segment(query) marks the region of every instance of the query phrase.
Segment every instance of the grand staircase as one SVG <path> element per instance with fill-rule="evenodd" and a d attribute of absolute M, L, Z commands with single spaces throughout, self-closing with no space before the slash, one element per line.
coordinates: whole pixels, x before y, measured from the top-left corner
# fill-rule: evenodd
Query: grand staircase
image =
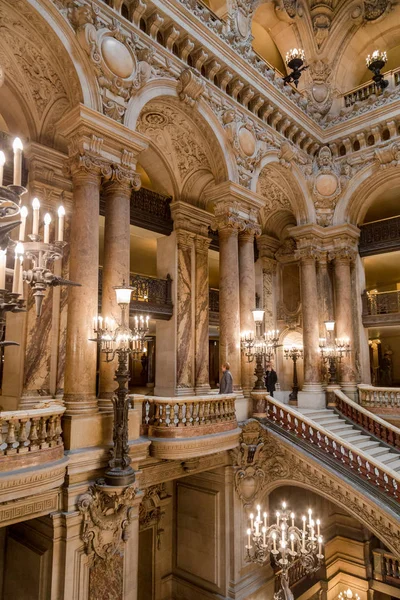
<path fill-rule="evenodd" d="M 298 411 L 316 424 L 332 433 L 344 442 L 353 446 L 383 465 L 400 474 L 400 452 L 394 448 L 383 442 L 377 437 L 368 433 L 362 428 L 331 409 L 325 409 L 299 408 Z"/>

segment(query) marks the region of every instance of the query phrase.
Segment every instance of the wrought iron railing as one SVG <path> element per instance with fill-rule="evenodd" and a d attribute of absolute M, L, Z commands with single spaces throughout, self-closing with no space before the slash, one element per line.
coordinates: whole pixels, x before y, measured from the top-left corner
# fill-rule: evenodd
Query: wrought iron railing
<path fill-rule="evenodd" d="M 360 233 L 359 250 L 361 256 L 366 256 L 400 249 L 400 217 L 392 217 L 394 218 L 389 218 L 360 225 L 361 235 Z"/>
<path fill-rule="evenodd" d="M 218 289 L 210 288 L 209 293 L 209 310 L 210 312 L 219 313 L 219 291 Z"/>
<path fill-rule="evenodd" d="M 363 316 L 393 314 L 400 313 L 400 291 L 394 290 L 395 291 L 383 292 L 365 292 L 362 294 Z"/>

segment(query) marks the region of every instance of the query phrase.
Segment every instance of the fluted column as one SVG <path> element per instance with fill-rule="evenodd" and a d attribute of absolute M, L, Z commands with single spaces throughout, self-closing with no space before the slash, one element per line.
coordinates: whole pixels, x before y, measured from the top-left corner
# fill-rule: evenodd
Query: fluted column
<path fill-rule="evenodd" d="M 98 309 L 98 267 L 99 245 L 99 227 L 98 223 L 101 171 L 98 166 L 87 157 L 84 161 L 81 156 L 71 165 L 73 186 L 73 209 L 70 240 L 70 279 L 82 287 L 70 287 L 68 299 L 68 315 L 64 396 L 68 414 L 83 414 L 97 411 L 96 388 L 96 344 L 88 340 L 93 336 L 93 321 Z"/>
<path fill-rule="evenodd" d="M 301 269 L 301 288 L 303 327 L 304 367 L 304 377 L 303 392 L 315 392 L 319 393 L 322 391 L 320 365 L 319 338 L 319 307 L 316 266 L 316 253 L 312 248 L 308 247 L 298 251 L 296 256 L 300 259 Z"/>
<path fill-rule="evenodd" d="M 351 351 L 349 356 L 343 358 L 340 367 L 340 384 L 344 392 L 353 395 L 357 388 L 356 379 L 354 341 L 352 302 L 351 269 L 351 263 L 355 257 L 355 252 L 350 249 L 341 249 L 332 252 L 330 256 L 334 261 L 335 302 L 336 332 L 336 337 L 340 339 L 348 338 L 351 346 Z"/>
<path fill-rule="evenodd" d="M 240 303 L 240 331 L 255 331 L 255 326 L 252 311 L 255 307 L 255 278 L 254 255 L 254 239 L 259 230 L 253 227 L 249 227 L 239 234 L 239 281 Z M 241 380 L 243 392 L 245 396 L 249 396 L 254 386 L 254 364 L 248 362 L 247 357 L 241 353 Z"/>
<path fill-rule="evenodd" d="M 116 300 L 114 286 L 120 286 L 124 280 L 128 286 L 130 274 L 130 200 L 132 188 L 138 189 L 141 181 L 132 174 L 132 180 L 128 177 L 115 178 L 104 185 L 105 211 L 104 257 L 102 280 L 102 307 L 101 312 L 104 317 L 114 318 L 115 322 L 120 322 L 121 312 Z M 99 404 L 100 408 L 112 410 L 112 405 L 110 401 L 116 387 L 115 378 L 115 364 L 100 360 L 100 383 Z"/>
<path fill-rule="evenodd" d="M 196 236 L 195 243 L 195 345 L 195 386 L 196 394 L 208 392 L 210 388 L 209 379 L 209 280 L 208 257 L 208 251 L 211 239 L 201 236 Z"/>
<path fill-rule="evenodd" d="M 239 231 L 237 225 L 219 225 L 219 274 L 220 280 L 219 303 L 220 333 L 220 363 L 229 362 L 235 390 L 241 390 L 241 369 L 240 346 L 240 308 L 239 275 L 238 238 Z"/>

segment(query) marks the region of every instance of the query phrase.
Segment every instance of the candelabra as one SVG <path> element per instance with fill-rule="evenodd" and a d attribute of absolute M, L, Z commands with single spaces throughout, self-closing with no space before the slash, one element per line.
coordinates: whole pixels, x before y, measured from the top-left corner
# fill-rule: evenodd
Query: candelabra
<path fill-rule="evenodd" d="M 247 358 L 248 363 L 256 361 L 256 365 L 254 373 L 257 377 L 253 390 L 265 390 L 265 361 L 270 361 L 274 352 L 278 346 L 279 336 L 279 331 L 275 330 L 270 331 L 261 336 L 261 328 L 265 311 L 257 308 L 252 311 L 254 320 L 256 327 L 256 335 L 253 331 L 244 332 L 241 337 L 241 349 Z"/>
<path fill-rule="evenodd" d="M 326 363 L 328 363 L 329 385 L 337 384 L 337 378 L 338 366 L 341 363 L 343 356 L 348 356 L 351 350 L 350 343 L 348 338 L 342 339 L 335 338 L 333 341 L 332 337 L 335 326 L 335 321 L 326 321 L 325 325 L 327 333 L 327 338 L 320 338 L 319 346 L 322 360 Z"/>
<path fill-rule="evenodd" d="M 308 68 L 308 65 L 304 66 L 305 55 L 304 50 L 295 48 L 290 50 L 286 55 L 286 63 L 288 67 L 293 71 L 287 75 L 283 78 L 284 84 L 288 83 L 293 82 L 297 89 L 300 77 L 302 72 Z"/>
<path fill-rule="evenodd" d="M 253 563 L 264 564 L 271 554 L 274 563 L 281 569 L 281 590 L 273 596 L 275 600 L 293 600 L 289 585 L 289 570 L 294 561 L 299 561 L 308 575 L 314 572 L 321 566 L 324 557 L 322 553 L 322 537 L 320 533 L 321 521 L 312 519 L 312 509 L 308 509 L 308 521 L 306 516 L 302 516 L 302 528 L 298 528 L 295 524 L 295 514 L 287 509 L 287 504 L 283 502 L 281 511 L 275 512 L 276 522 L 270 525 L 268 523 L 268 515 L 265 511 L 261 520 L 261 506 L 257 506 L 257 515 L 249 514 L 250 528 L 247 529 L 246 560 Z"/>
<path fill-rule="evenodd" d="M 289 401 L 294 403 L 297 402 L 299 388 L 298 384 L 297 365 L 297 361 L 303 358 L 303 348 L 293 345 L 294 346 L 284 348 L 284 354 L 286 361 L 290 358 L 293 362 L 293 374 L 292 391 L 289 396 Z"/>
<path fill-rule="evenodd" d="M 388 80 L 385 80 L 381 72 L 387 61 L 387 54 L 385 51 L 375 50 L 372 54 L 366 57 L 366 64 L 369 70 L 370 70 L 375 74 L 372 78 L 375 83 L 376 87 L 383 91 L 389 84 Z"/>
<path fill-rule="evenodd" d="M 360 595 L 359 597 L 358 593 L 353 593 L 351 589 L 349 587 L 346 591 L 342 592 L 340 592 L 338 596 L 338 600 L 360 600 Z"/>
<path fill-rule="evenodd" d="M 95 338 L 107 362 L 112 362 L 117 354 L 118 360 L 118 366 L 115 372 L 115 379 L 118 385 L 113 398 L 114 423 L 113 428 L 113 447 L 110 452 L 111 456 L 105 476 L 106 484 L 117 486 L 129 485 L 135 481 L 135 473 L 130 464 L 128 440 L 128 383 L 130 378 L 129 371 L 129 355 L 136 357 L 143 352 L 145 336 L 148 332 L 149 317 L 135 317 L 135 326 L 133 332 L 129 327 L 129 307 L 131 295 L 133 288 L 125 285 L 124 280 L 122 286 L 115 286 L 117 302 L 121 310 L 121 318 L 119 326 L 112 319 L 99 317 L 95 318 L 94 328 Z"/>

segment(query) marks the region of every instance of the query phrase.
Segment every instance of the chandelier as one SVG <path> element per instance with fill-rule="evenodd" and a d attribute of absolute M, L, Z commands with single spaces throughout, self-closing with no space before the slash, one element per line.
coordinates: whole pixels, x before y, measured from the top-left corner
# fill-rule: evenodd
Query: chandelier
<path fill-rule="evenodd" d="M 337 377 L 338 365 L 341 363 L 343 356 L 348 356 L 351 350 L 350 342 L 348 338 L 338 339 L 339 338 L 332 339 L 335 326 L 335 321 L 326 321 L 325 325 L 327 333 L 327 338 L 320 338 L 319 347 L 322 360 L 328 364 L 329 384 L 333 384 L 337 383 Z"/>
<path fill-rule="evenodd" d="M 308 517 L 302 516 L 302 527 L 296 527 L 295 522 L 295 514 L 289 511 L 286 502 L 282 502 L 282 509 L 275 513 L 276 522 L 269 524 L 268 515 L 265 511 L 261 518 L 261 506 L 257 505 L 257 515 L 249 514 L 250 526 L 247 530 L 246 560 L 253 563 L 264 564 L 271 555 L 274 563 L 281 569 L 281 591 L 274 595 L 274 599 L 279 600 L 283 598 L 292 598 L 289 586 L 289 569 L 295 562 L 299 562 L 308 575 L 314 572 L 321 566 L 324 557 L 322 553 L 322 544 L 323 540 L 320 531 L 321 524 L 319 520 L 313 520 L 312 509 L 308 509 Z"/>
<path fill-rule="evenodd" d="M 265 390 L 265 362 L 271 361 L 273 354 L 276 350 L 279 344 L 279 330 L 274 330 L 261 334 L 261 328 L 265 311 L 261 309 L 257 308 L 252 311 L 253 317 L 256 327 L 256 333 L 249 331 L 243 332 L 241 336 L 241 350 L 247 358 L 248 364 L 256 360 L 255 374 L 257 378 L 253 390 Z"/>
<path fill-rule="evenodd" d="M 122 285 L 114 287 L 116 294 L 116 299 L 121 311 L 120 323 L 116 324 L 112 318 L 98 316 L 94 318 L 94 328 L 95 338 L 91 341 L 96 341 L 107 362 L 113 361 L 116 355 L 118 359 L 118 366 L 115 372 L 115 380 L 118 385 L 112 400 L 114 415 L 113 438 L 113 447 L 111 451 L 111 458 L 108 464 L 109 467 L 105 474 L 105 480 L 108 485 L 120 486 L 129 485 L 135 481 L 135 473 L 130 464 L 131 460 L 129 455 L 128 434 L 128 427 L 129 393 L 128 384 L 130 379 L 129 368 L 129 356 L 133 355 L 136 359 L 139 354 L 146 350 L 144 345 L 145 337 L 149 330 L 149 317 L 138 316 L 134 317 L 134 327 L 132 331 L 129 326 L 129 305 L 133 288 L 125 285 L 125 280 Z"/>
<path fill-rule="evenodd" d="M 308 65 L 304 67 L 305 54 L 303 49 L 292 48 L 286 55 L 286 62 L 287 66 L 291 69 L 291 73 L 284 77 L 283 80 L 285 84 L 288 83 L 293 82 L 297 89 L 299 80 L 303 71 L 307 69 Z"/>
<path fill-rule="evenodd" d="M 25 309 L 24 286 L 24 281 L 32 288 L 35 301 L 37 317 L 41 315 L 43 298 L 48 287 L 62 285 L 78 285 L 53 274 L 50 268 L 55 260 L 61 259 L 63 255 L 63 249 L 66 244 L 63 240 L 65 211 L 61 205 L 58 211 L 58 224 L 56 240 L 50 243 L 50 230 L 51 216 L 48 212 L 44 218 L 44 234 L 43 239 L 39 234 L 39 224 L 40 204 L 39 200 L 35 198 L 32 203 L 33 212 L 32 231 L 28 236 L 29 241 L 25 241 L 26 223 L 28 215 L 28 210 L 26 206 L 21 206 L 21 198 L 28 191 L 21 185 L 22 175 L 22 156 L 23 146 L 20 139 L 16 138 L 13 143 L 13 185 L 3 186 L 3 177 L 6 160 L 4 152 L 0 150 L 0 220 L 8 219 L 0 225 L 0 334 L 4 332 L 6 311 L 17 312 Z M 7 253 L 14 254 L 14 261 L 12 291 L 6 290 L 6 275 L 8 271 L 6 265 Z M 19 225 L 18 242 L 11 240 L 8 233 Z M 17 217 L 16 221 L 9 221 L 13 217 Z"/>
<path fill-rule="evenodd" d="M 382 91 L 387 88 L 389 84 L 388 80 L 385 80 L 381 72 L 385 65 L 387 61 L 387 55 L 386 51 L 375 50 L 372 54 L 366 57 L 366 64 L 368 69 L 372 71 L 375 74 L 372 78 L 378 88 Z"/>
<path fill-rule="evenodd" d="M 360 598 L 358 594 L 357 593 L 353 593 L 351 589 L 349 587 L 346 591 L 340 592 L 338 596 L 338 600 L 360 600 Z"/>

